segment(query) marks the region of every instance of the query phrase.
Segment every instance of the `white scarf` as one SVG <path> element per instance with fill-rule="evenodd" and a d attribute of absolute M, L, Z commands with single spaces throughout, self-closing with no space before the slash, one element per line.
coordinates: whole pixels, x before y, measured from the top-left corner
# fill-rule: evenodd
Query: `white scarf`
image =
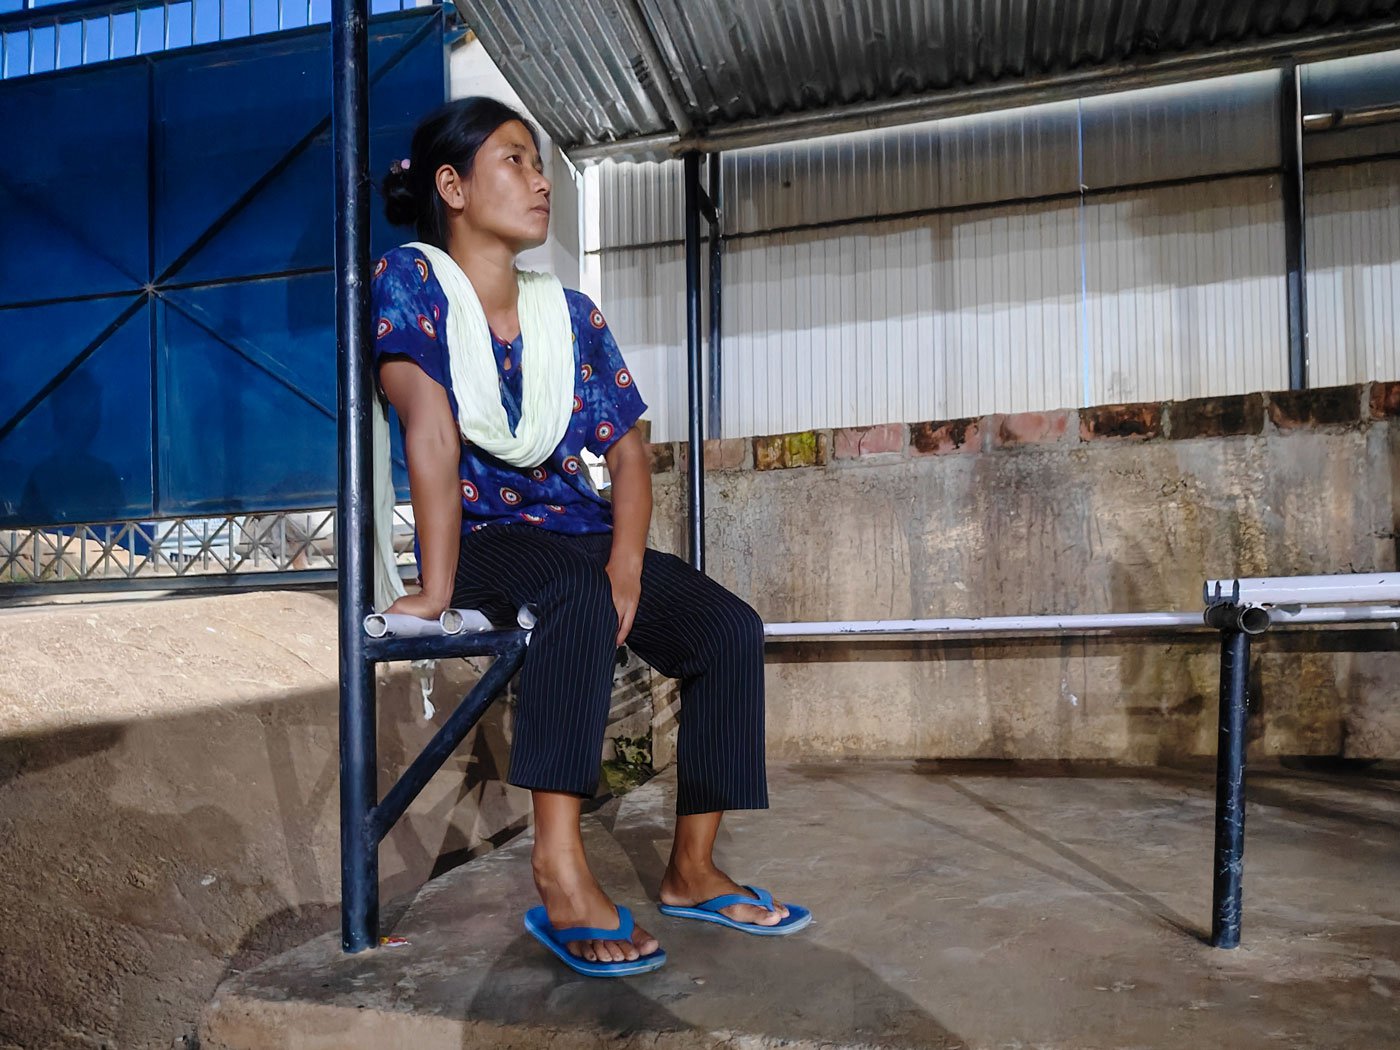
<path fill-rule="evenodd" d="M 449 302 L 445 326 L 451 385 L 457 401 L 457 421 L 463 439 L 516 467 L 534 467 L 547 460 L 562 440 L 572 417 L 576 370 L 571 317 L 563 288 L 557 277 L 542 272 L 516 271 L 519 290 L 518 311 L 523 345 L 529 348 L 530 362 L 522 377 L 521 419 L 513 435 L 500 396 L 500 379 L 487 320 L 470 280 L 449 254 L 427 243 L 411 242 L 403 247 L 417 249 L 426 256 Z M 392 540 L 395 504 L 387 413 L 381 398 L 376 397 L 373 421 L 374 522 L 376 543 L 375 609 L 382 611 L 406 593 L 396 566 Z"/>

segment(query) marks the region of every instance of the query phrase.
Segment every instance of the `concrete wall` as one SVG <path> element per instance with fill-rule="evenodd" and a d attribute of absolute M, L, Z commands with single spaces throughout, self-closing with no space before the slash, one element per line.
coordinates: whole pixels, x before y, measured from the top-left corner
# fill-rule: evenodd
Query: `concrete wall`
<path fill-rule="evenodd" d="M 711 443 L 707 461 L 709 570 L 772 621 L 1199 609 L 1206 576 L 1386 571 L 1396 569 L 1397 386 L 1374 386 L 827 431 Z M 1218 664 L 1213 634 L 982 642 L 966 640 L 771 643 L 769 650 L 769 747 L 775 757 L 1088 758 L 1140 763 L 1169 762 L 1214 753 Z M 1251 736 L 1253 753 L 1388 756 L 1400 753 L 1394 630 L 1370 628 L 1340 632 L 1273 632 L 1254 649 Z M 654 446 L 658 508 L 653 543 L 684 552 L 685 445 Z"/>

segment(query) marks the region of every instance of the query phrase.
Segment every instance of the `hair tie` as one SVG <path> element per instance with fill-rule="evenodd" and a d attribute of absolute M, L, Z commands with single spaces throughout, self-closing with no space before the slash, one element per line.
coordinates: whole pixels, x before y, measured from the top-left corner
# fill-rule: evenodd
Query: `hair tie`
<path fill-rule="evenodd" d="M 404 158 L 394 162 L 391 166 L 391 172 L 396 173 L 407 171 L 410 169 L 410 158 Z"/>

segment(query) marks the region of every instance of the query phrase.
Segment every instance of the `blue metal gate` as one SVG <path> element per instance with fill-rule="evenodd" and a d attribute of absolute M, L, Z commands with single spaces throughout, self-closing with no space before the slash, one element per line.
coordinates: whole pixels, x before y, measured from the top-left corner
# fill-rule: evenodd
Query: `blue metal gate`
<path fill-rule="evenodd" d="M 0 166 L 0 527 L 127 521 L 197 514 L 229 514 L 334 505 L 336 484 L 335 367 L 329 43 L 325 29 L 310 29 L 0 82 L 0 122 L 8 140 Z M 446 62 L 442 8 L 425 8 L 377 18 L 371 22 L 372 171 L 382 171 L 405 149 L 416 119 L 445 98 Z M 372 240 L 384 248 L 402 239 L 376 214 Z"/>

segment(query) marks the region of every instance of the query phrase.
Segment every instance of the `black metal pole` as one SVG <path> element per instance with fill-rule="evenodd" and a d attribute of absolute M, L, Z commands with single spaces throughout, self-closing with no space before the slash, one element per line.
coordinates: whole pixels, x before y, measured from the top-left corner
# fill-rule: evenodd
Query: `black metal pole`
<path fill-rule="evenodd" d="M 1236 948 L 1240 943 L 1245 809 L 1245 757 L 1250 636 L 1243 631 L 1222 631 L 1217 765 L 1213 897 L 1212 945 L 1218 948 Z"/>
<path fill-rule="evenodd" d="M 369 244 L 367 0 L 333 0 L 332 12 L 336 299 L 339 476 L 336 530 L 339 595 L 340 751 L 342 948 L 354 953 L 375 945 L 378 934 L 378 847 L 371 835 L 368 818 L 376 798 L 375 683 L 373 665 L 367 658 L 362 621 L 370 607 L 373 565 L 371 475 L 371 409 L 373 393 L 367 364 Z"/>
<path fill-rule="evenodd" d="M 1290 64 L 1281 71 L 1280 90 L 1280 134 L 1282 173 L 1281 182 L 1284 218 L 1287 306 L 1289 338 L 1289 389 L 1300 390 L 1308 387 L 1309 343 L 1306 276 L 1306 209 L 1302 142 L 1303 132 L 1301 105 L 1301 77 L 1297 64 Z"/>
<path fill-rule="evenodd" d="M 700 153 L 693 151 L 684 155 L 685 243 L 688 371 L 689 435 L 689 528 L 690 562 L 697 570 L 704 571 L 704 445 L 703 378 L 701 346 L 700 233 Z"/>
<path fill-rule="evenodd" d="M 709 286 L 710 298 L 708 380 L 708 417 L 709 436 L 713 439 L 721 438 L 722 350 L 722 215 L 721 160 L 719 153 L 711 153 L 708 160 L 709 197 L 715 215 L 710 228 L 709 253 Z"/>

